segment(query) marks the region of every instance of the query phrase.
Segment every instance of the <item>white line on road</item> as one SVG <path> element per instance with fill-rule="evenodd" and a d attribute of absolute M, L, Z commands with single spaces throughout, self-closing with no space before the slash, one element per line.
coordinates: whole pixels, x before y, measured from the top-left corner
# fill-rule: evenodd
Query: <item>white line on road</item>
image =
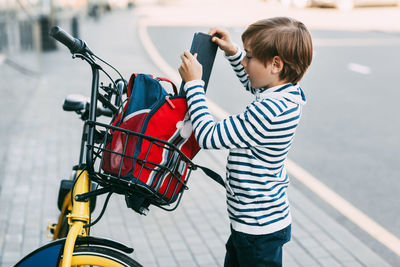
<path fill-rule="evenodd" d="M 348 63 L 347 65 L 347 69 L 349 69 L 351 71 L 362 74 L 367 75 L 371 73 L 371 68 L 367 66 L 355 63 Z"/>
<path fill-rule="evenodd" d="M 400 255 L 400 240 L 394 235 L 378 224 L 343 198 L 337 194 L 306 171 L 292 161 L 288 159 L 287 164 L 288 171 L 297 179 L 338 211 L 373 237 L 398 255 Z M 181 80 L 178 73 L 162 58 L 153 44 L 147 32 L 147 24 L 145 20 L 141 20 L 139 23 L 139 37 L 144 47 L 149 54 L 156 66 L 170 78 L 174 83 L 179 84 Z M 229 116 L 229 114 L 214 103 L 208 99 L 209 107 L 213 114 L 220 119 Z"/>
<path fill-rule="evenodd" d="M 294 177 L 305 185 L 322 199 L 324 200 L 333 207 L 350 220 L 377 240 L 393 251 L 398 255 L 400 255 L 400 240 L 394 235 L 381 226 L 340 196 L 298 165 L 289 159 L 287 161 L 287 169 Z"/>
<path fill-rule="evenodd" d="M 2 65 L 6 59 L 6 56 L 4 54 L 0 53 L 0 65 Z"/>

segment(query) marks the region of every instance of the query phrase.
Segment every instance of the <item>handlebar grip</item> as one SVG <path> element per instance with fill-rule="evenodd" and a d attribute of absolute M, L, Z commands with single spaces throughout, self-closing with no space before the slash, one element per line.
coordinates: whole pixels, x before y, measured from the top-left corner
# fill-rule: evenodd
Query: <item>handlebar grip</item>
<path fill-rule="evenodd" d="M 106 107 L 106 108 L 102 106 L 98 106 L 96 111 L 96 115 L 98 116 L 102 116 L 103 115 L 107 117 L 111 117 L 115 114 L 117 114 L 110 109 Z"/>
<path fill-rule="evenodd" d="M 54 26 L 50 31 L 50 36 L 52 37 L 63 44 L 68 47 L 71 52 L 71 53 L 75 53 L 84 52 L 86 47 L 85 42 L 79 39 L 73 37 L 58 26 Z"/>

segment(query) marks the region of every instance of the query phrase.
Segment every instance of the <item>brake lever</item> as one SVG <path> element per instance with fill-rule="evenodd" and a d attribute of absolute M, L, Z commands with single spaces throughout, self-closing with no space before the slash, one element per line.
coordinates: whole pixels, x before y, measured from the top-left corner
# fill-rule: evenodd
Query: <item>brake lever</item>
<path fill-rule="evenodd" d="M 88 120 L 89 116 L 89 110 L 88 108 L 83 110 L 77 111 L 75 112 L 80 115 L 80 119 L 84 121 Z"/>
<path fill-rule="evenodd" d="M 102 94 L 98 93 L 98 100 L 107 108 L 111 110 L 111 112 L 115 114 L 119 112 L 118 111 L 119 109 L 114 105 L 105 97 Z"/>

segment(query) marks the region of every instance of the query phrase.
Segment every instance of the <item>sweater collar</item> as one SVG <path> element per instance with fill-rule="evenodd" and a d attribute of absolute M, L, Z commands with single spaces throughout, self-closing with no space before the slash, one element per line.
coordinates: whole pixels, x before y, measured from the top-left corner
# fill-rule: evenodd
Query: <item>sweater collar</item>
<path fill-rule="evenodd" d="M 287 84 L 275 86 L 273 87 L 261 89 L 256 91 L 255 96 L 256 94 L 256 100 L 260 101 L 259 100 L 267 98 L 280 98 L 284 97 L 288 100 L 297 104 L 304 105 L 306 102 L 306 98 L 304 93 L 299 84 L 294 85 L 291 83 L 287 83 Z"/>

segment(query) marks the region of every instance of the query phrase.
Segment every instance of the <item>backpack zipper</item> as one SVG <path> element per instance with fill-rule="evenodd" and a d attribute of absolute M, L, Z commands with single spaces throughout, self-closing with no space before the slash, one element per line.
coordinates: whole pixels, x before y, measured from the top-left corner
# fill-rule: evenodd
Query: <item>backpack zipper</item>
<path fill-rule="evenodd" d="M 173 103 L 170 99 L 170 96 L 168 95 L 164 97 L 166 98 L 165 99 L 169 106 L 173 109 L 175 109 L 175 105 Z"/>

